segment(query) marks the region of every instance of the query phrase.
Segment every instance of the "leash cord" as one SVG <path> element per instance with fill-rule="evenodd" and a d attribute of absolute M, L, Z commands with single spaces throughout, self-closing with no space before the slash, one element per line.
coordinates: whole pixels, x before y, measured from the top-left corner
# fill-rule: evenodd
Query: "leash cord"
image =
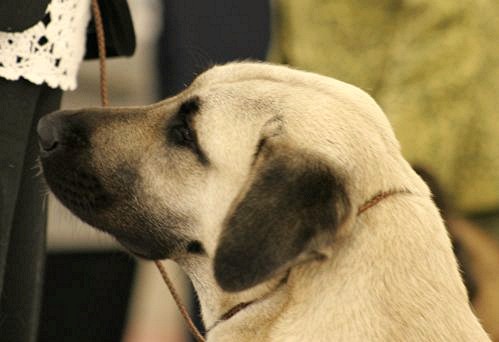
<path fill-rule="evenodd" d="M 153 261 L 156 265 L 176 304 L 180 312 L 189 328 L 191 332 L 198 342 L 205 342 L 204 338 L 194 324 L 187 311 L 184 305 L 183 305 L 179 296 L 175 289 L 173 284 L 169 278 L 163 264 L 158 260 Z"/>
<path fill-rule="evenodd" d="M 99 7 L 98 0 L 92 0 L 91 3 L 92 12 L 94 20 L 97 39 L 99 61 L 100 77 L 100 91 L 101 103 L 103 107 L 109 106 L 107 77 L 106 66 L 106 50 L 105 35 L 101 12 Z M 159 271 L 173 298 L 190 331 L 198 342 L 205 342 L 205 339 L 196 327 L 191 319 L 187 310 L 182 303 L 180 298 L 163 265 L 159 260 L 155 260 L 154 262 Z"/>
<path fill-rule="evenodd" d="M 106 67 L 106 46 L 104 28 L 98 0 L 92 0 L 91 4 L 95 27 L 97 39 L 98 53 L 99 58 L 100 80 L 100 89 L 101 103 L 103 107 L 107 107 L 109 105 L 108 92 L 107 76 Z"/>

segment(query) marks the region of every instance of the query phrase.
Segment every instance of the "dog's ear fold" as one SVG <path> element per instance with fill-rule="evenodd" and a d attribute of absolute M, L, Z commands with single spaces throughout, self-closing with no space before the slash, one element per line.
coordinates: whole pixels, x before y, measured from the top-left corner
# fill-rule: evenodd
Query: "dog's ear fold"
<path fill-rule="evenodd" d="M 316 157 L 282 147 L 264 149 L 254 165 L 255 173 L 246 188 L 238 198 L 226 220 L 215 256 L 214 267 L 215 277 L 219 285 L 226 291 L 240 291 L 259 284 L 288 267 L 296 257 L 304 251 L 311 240 L 318 233 L 329 230 L 334 231 L 346 216 L 349 208 L 349 202 L 342 183 L 327 164 Z"/>

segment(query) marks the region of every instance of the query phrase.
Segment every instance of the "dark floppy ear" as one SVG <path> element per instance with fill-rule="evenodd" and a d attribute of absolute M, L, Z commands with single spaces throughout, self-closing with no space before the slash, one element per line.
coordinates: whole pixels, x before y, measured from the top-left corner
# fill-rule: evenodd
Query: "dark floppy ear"
<path fill-rule="evenodd" d="M 266 148 L 255 164 L 256 172 L 246 189 L 238 198 L 226 220 L 215 255 L 214 267 L 215 277 L 222 289 L 230 292 L 243 290 L 261 283 L 289 266 L 298 255 L 304 251 L 310 241 L 317 233 L 328 230 L 333 232 L 341 223 L 349 209 L 349 202 L 342 183 L 327 164 L 317 157 L 283 147 L 279 148 Z"/>

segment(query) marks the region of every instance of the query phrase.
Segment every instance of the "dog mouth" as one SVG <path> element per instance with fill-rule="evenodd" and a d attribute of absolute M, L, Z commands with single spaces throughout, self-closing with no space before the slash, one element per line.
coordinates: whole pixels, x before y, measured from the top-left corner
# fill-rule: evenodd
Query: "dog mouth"
<path fill-rule="evenodd" d="M 50 189 L 57 199 L 73 213 L 84 221 L 95 226 L 94 218 L 97 213 L 110 207 L 113 201 L 110 193 L 106 191 L 101 182 L 91 171 L 81 167 L 74 167 L 71 165 L 64 166 L 54 165 L 42 158 L 42 162 L 45 179 Z"/>
<path fill-rule="evenodd" d="M 159 217 L 148 210 L 146 206 L 133 202 L 125 195 L 108 191 L 97 176 L 85 165 L 70 163 L 64 167 L 54 164 L 49 160 L 42 157 L 43 172 L 48 186 L 57 199 L 73 213 L 86 223 L 113 236 L 123 247 L 133 255 L 146 260 L 157 260 L 169 258 L 185 250 L 186 238 L 178 231 L 177 227 L 186 226 L 186 219 L 172 213 L 163 217 Z M 168 212 L 165 208 L 162 213 Z M 115 178 L 120 178 L 118 174 Z M 130 193 L 134 190 L 129 189 Z"/>

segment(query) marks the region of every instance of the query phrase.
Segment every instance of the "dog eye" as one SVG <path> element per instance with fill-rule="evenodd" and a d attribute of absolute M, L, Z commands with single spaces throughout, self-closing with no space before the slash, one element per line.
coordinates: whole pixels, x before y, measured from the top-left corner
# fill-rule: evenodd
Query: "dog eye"
<path fill-rule="evenodd" d="M 190 128 L 189 128 L 187 124 L 182 124 L 184 125 L 180 125 L 172 127 L 172 138 L 173 142 L 177 145 L 183 146 L 190 147 L 194 146 L 195 143 L 193 135 Z"/>
<path fill-rule="evenodd" d="M 191 123 L 188 118 L 182 118 L 177 117 L 170 121 L 166 129 L 168 143 L 171 147 L 171 145 L 183 148 L 186 148 L 193 152 L 197 157 L 200 163 L 207 166 L 209 162 L 204 152 L 200 147 L 198 141 L 197 135 L 195 130 L 191 127 Z"/>

